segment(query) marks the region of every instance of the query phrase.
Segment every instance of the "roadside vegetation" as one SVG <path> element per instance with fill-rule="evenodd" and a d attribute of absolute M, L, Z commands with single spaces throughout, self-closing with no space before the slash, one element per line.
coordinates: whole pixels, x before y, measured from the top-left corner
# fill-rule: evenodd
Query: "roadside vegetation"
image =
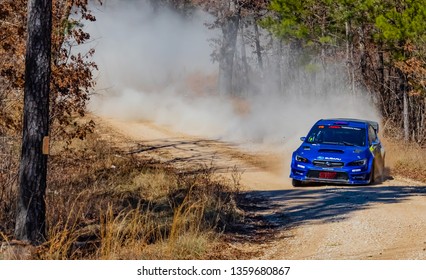
<path fill-rule="evenodd" d="M 387 156 L 386 157 L 386 164 L 390 169 L 390 175 L 393 176 L 395 175 L 423 182 L 426 182 L 426 165 L 424 164 L 424 160 L 426 157 L 426 149 L 420 145 L 415 143 L 406 143 L 390 138 L 385 138 L 384 144 L 385 146 Z"/>
<path fill-rule="evenodd" d="M 223 258 L 224 251 L 216 248 L 220 243 L 221 235 L 229 225 L 241 218 L 237 206 L 238 182 L 224 179 L 215 173 L 214 167 L 202 166 L 193 172 L 183 172 L 156 162 L 147 157 L 126 155 L 125 151 L 114 147 L 112 143 L 102 139 L 99 134 L 93 133 L 84 141 L 74 141 L 79 144 L 67 148 L 53 147 L 49 165 L 48 189 L 46 193 L 48 241 L 36 247 L 28 247 L 26 253 L 4 250 L 0 251 L 0 258 L 15 259 L 23 258 L 38 259 L 200 259 Z M 16 172 L 18 164 L 17 148 L 8 147 L 10 155 L 2 154 L 7 160 L 2 162 L 0 177 L 2 182 L 0 192 L 0 239 L 4 248 L 13 243 L 14 216 L 16 196 Z M 3 141 L 0 147 L 5 152 L 7 142 Z"/>

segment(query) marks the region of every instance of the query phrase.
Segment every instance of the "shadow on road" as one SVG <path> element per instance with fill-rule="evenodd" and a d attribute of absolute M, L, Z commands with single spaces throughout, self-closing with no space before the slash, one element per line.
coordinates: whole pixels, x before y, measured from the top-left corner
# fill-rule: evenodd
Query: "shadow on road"
<path fill-rule="evenodd" d="M 242 193 L 243 208 L 254 216 L 258 216 L 269 223 L 271 227 L 280 228 L 289 228 L 308 223 L 328 223 L 346 219 L 350 213 L 368 208 L 377 203 L 399 203 L 413 196 L 426 196 L 426 186 L 378 186 L 371 186 L 315 187 L 270 191 L 253 191 Z"/>

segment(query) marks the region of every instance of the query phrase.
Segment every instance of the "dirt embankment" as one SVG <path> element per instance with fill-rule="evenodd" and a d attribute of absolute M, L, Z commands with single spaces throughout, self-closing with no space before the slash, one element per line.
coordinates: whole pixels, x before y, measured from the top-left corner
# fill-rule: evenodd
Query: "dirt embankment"
<path fill-rule="evenodd" d="M 263 221 L 262 226 L 248 225 L 247 233 L 251 238 L 233 239 L 232 247 L 248 252 L 257 252 L 256 256 L 261 259 L 426 259 L 426 183 L 412 181 L 401 177 L 389 178 L 383 183 L 372 186 L 321 186 L 293 188 L 288 177 L 288 165 L 289 151 L 257 148 L 249 148 L 245 145 L 241 145 L 186 135 L 148 122 L 130 122 L 104 118 L 97 120 L 116 133 L 128 139 L 130 153 L 146 153 L 164 162 L 171 163 L 180 168 L 194 167 L 200 164 L 214 166 L 223 174 L 240 180 L 247 203 L 244 207 L 248 216 Z"/>

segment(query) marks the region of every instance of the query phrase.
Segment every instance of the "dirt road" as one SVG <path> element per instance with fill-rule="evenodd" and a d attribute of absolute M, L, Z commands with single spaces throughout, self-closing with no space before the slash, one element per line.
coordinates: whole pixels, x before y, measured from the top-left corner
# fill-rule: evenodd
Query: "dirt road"
<path fill-rule="evenodd" d="M 244 195 L 252 204 L 245 209 L 251 217 L 255 217 L 265 222 L 268 234 L 263 235 L 257 228 L 251 235 L 260 242 L 244 242 L 244 239 L 232 241 L 231 246 L 247 252 L 257 252 L 253 255 L 261 259 L 426 259 L 426 183 L 415 182 L 402 178 L 390 178 L 381 184 L 370 186 L 318 186 L 293 188 L 288 177 L 288 165 L 289 151 L 257 148 L 217 140 L 191 136 L 148 122 L 132 122 L 106 118 L 97 120 L 132 142 L 129 153 L 146 153 L 164 162 L 170 163 L 183 169 L 190 166 L 213 165 L 226 176 L 241 176 L 241 184 L 245 190 Z"/>

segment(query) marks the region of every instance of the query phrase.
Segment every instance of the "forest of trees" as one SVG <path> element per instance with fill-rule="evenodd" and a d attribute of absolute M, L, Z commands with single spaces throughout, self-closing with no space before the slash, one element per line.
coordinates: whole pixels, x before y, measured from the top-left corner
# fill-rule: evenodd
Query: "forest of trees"
<path fill-rule="evenodd" d="M 302 0 L 150 0 L 154 13 L 165 6 L 178 12 L 185 17 L 190 17 L 194 9 L 202 9 L 214 16 L 214 20 L 209 27 L 221 31 L 222 37 L 216 41 L 217 49 L 212 57 L 219 62 L 218 77 L 218 94 L 245 95 L 249 90 L 262 94 L 270 92 L 286 94 L 286 84 L 299 78 L 301 82 L 319 74 L 319 68 L 328 73 L 327 77 L 333 76 L 333 71 L 346 73 L 347 87 L 354 94 L 370 94 L 383 117 L 383 122 L 396 136 L 423 144 L 426 140 L 426 105 L 425 101 L 426 83 L 426 9 L 422 0 L 385 1 L 377 0 Z M 78 0 L 54 0 L 53 4 L 51 121 L 58 124 L 52 128 L 57 135 L 67 134 L 67 137 L 84 137 L 85 132 L 94 124 L 74 123 L 73 116 L 82 115 L 94 85 L 93 72 L 97 67 L 90 57 L 95 50 L 82 54 L 72 54 L 72 47 L 89 41 L 90 35 L 84 32 L 84 20 L 95 20 L 90 10 L 89 4 L 98 1 Z M 7 0 L 0 3 L 0 122 L 3 134 L 8 129 L 20 131 L 22 116 L 17 109 L 22 108 L 25 38 L 26 0 L 11 1 Z"/>
<path fill-rule="evenodd" d="M 333 74 L 345 72 L 346 88 L 354 95 L 369 95 L 380 111 L 386 133 L 400 139 L 426 145 L 426 6 L 424 0 L 221 0 L 150 0 L 154 13 L 165 6 L 178 12 L 184 17 L 190 17 L 195 9 L 202 9 L 213 16 L 214 20 L 209 27 L 220 30 L 221 38 L 215 42 L 218 49 L 211 56 L 219 63 L 217 94 L 243 97 L 247 94 L 298 94 L 298 92 L 289 93 L 286 86 L 293 80 L 302 83 L 307 79 L 322 79 L 324 83 L 333 84 Z M 96 1 L 82 0 L 53 0 L 52 17 L 52 30 L 50 100 L 50 134 L 54 137 L 65 139 L 82 138 L 93 128 L 93 122 L 83 123 L 75 119 L 80 116 L 84 116 L 87 103 L 95 83 L 93 73 L 98 66 L 90 59 L 95 50 L 91 49 L 85 53 L 74 53 L 72 48 L 88 41 L 91 36 L 84 31 L 83 21 L 95 21 L 89 7 Z M 25 76 L 25 55 L 27 32 L 27 0 L 3 0 L 0 4 L 0 136 L 5 139 L 21 132 L 23 119 Z"/>
<path fill-rule="evenodd" d="M 426 49 L 425 45 L 426 35 L 426 8 L 422 0 L 385 1 L 377 0 L 339 0 L 335 1 L 323 0 L 318 1 L 308 0 L 304 1 L 290 0 L 272 0 L 270 7 L 272 11 L 263 22 L 265 26 L 280 38 L 299 47 L 313 49 L 322 62 L 333 60 L 341 60 L 346 61 L 349 85 L 354 92 L 356 88 L 367 92 L 374 98 L 382 116 L 384 123 L 397 130 L 396 136 L 402 136 L 406 140 L 410 140 L 425 144 L 426 138 L 425 116 L 426 110 L 426 75 Z"/>
<path fill-rule="evenodd" d="M 250 91 L 265 94 L 273 92 L 277 94 L 289 94 L 286 86 L 295 80 L 300 83 L 312 78 L 325 80 L 344 72 L 346 77 L 346 89 L 355 95 L 362 94 L 370 96 L 381 114 L 385 131 L 393 137 L 415 142 L 422 145 L 426 143 L 426 9 L 423 0 L 384 1 L 380 0 L 206 0 L 161 0 L 152 2 L 157 10 L 163 5 L 180 12 L 185 16 L 190 16 L 192 10 L 200 7 L 214 16 L 215 20 L 210 27 L 221 30 L 222 38 L 216 42 L 218 50 L 212 55 L 219 63 L 218 90 L 219 94 L 243 95 Z M 332 85 L 334 81 L 322 81 Z"/>

